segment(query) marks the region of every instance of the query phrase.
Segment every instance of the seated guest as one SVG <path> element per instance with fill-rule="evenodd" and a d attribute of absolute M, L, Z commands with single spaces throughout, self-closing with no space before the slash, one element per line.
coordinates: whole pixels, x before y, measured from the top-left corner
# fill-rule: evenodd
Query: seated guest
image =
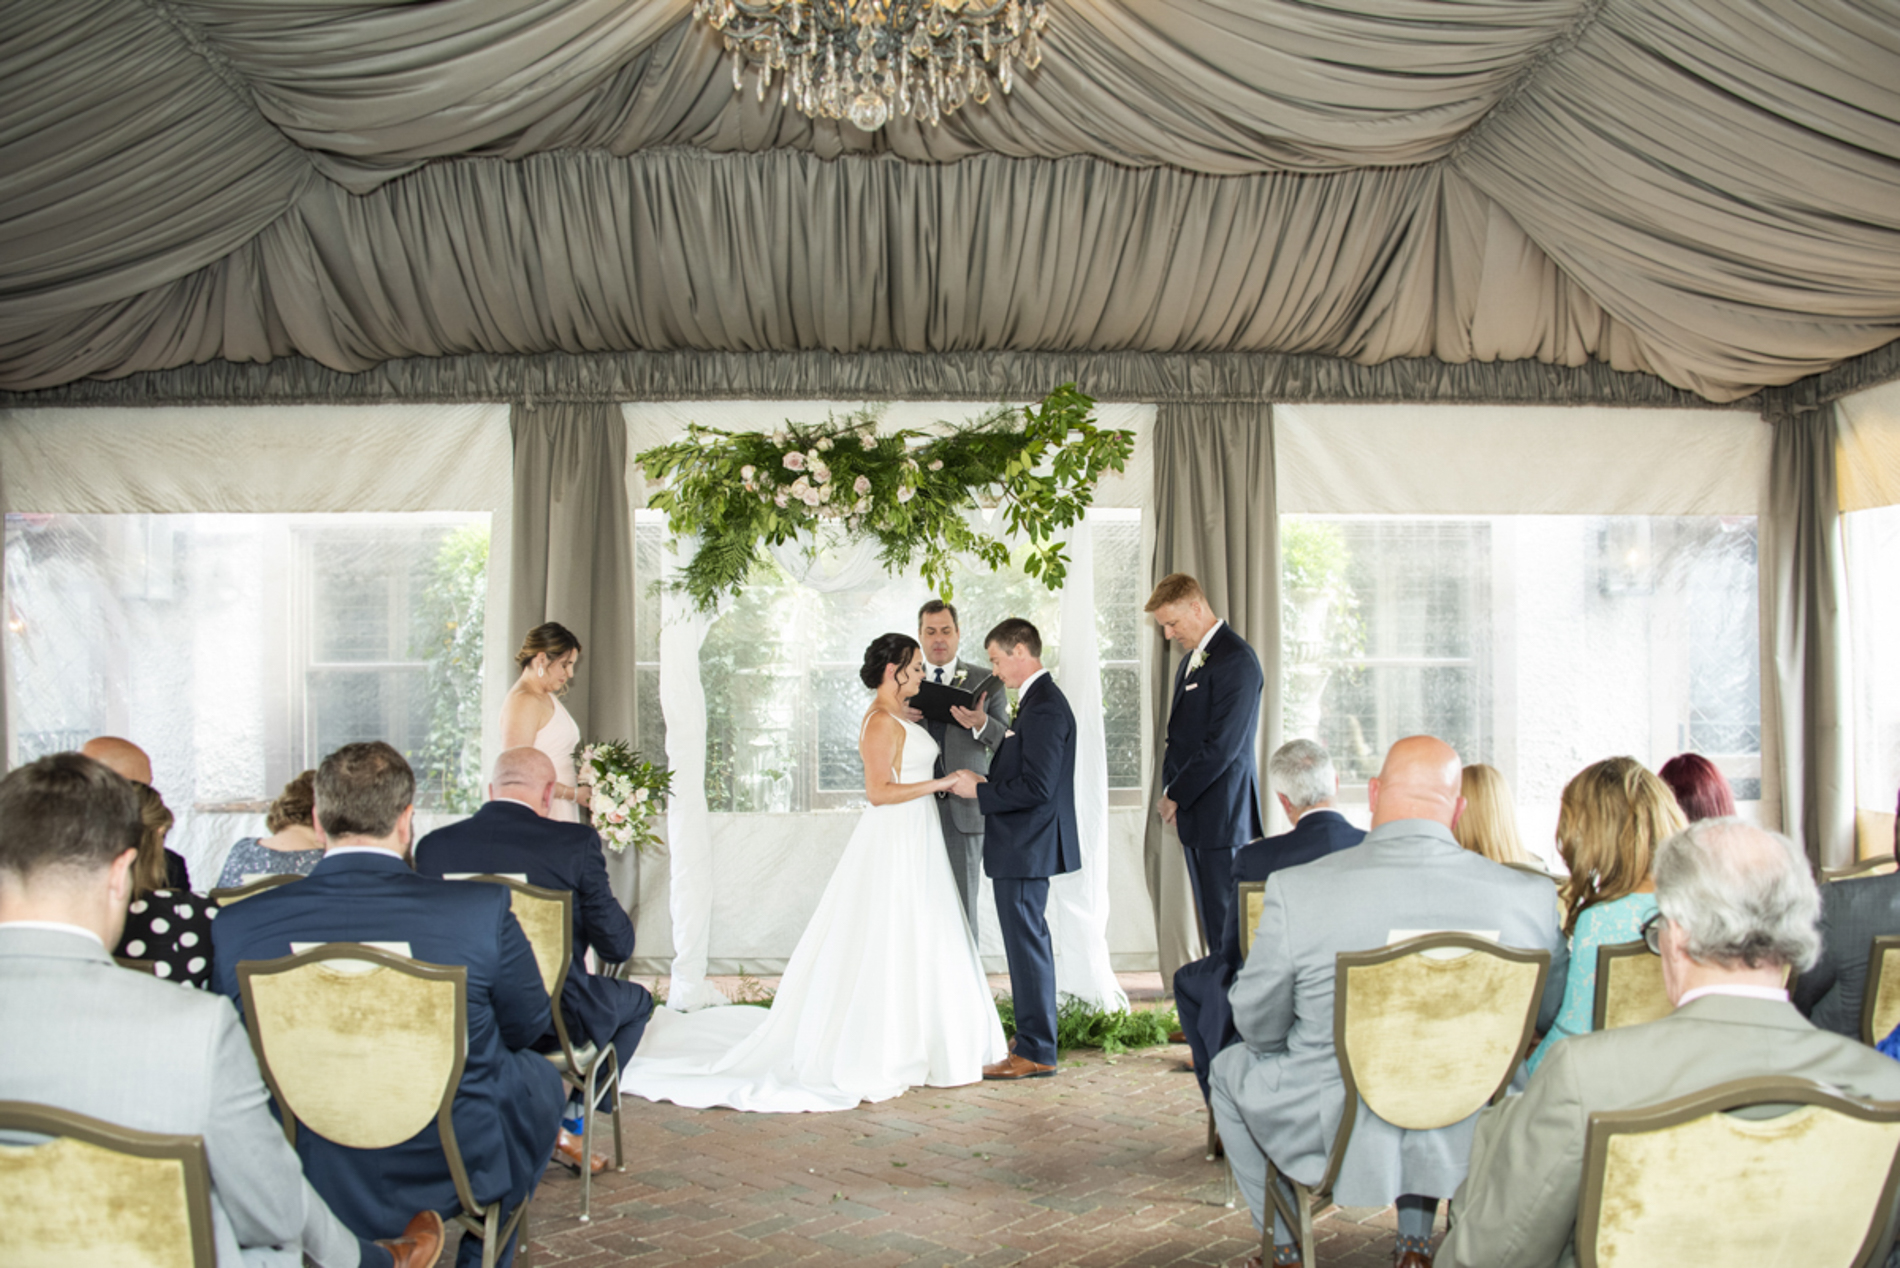
<path fill-rule="evenodd" d="M 622 1060 L 633 1055 L 653 1010 L 653 999 L 645 987 L 588 972 L 584 958 L 589 947 L 605 962 L 621 962 L 631 957 L 636 939 L 632 922 L 611 891 L 600 837 L 591 827 L 550 817 L 557 775 L 550 757 L 536 748 L 517 748 L 503 751 L 493 768 L 488 800 L 475 815 L 427 834 L 416 847 L 416 870 L 422 875 L 440 877 L 448 873 L 488 873 L 522 875 L 533 885 L 574 894 L 574 940 L 572 961 L 562 992 L 562 1005 L 573 1042 L 612 1043 Z M 583 1162 L 582 1144 L 564 1129 L 556 1149 L 561 1160 L 577 1168 Z"/>
<path fill-rule="evenodd" d="M 1442 1268 L 1569 1265 L 1575 1261 L 1574 1233 L 1587 1124 L 1592 1113 L 1647 1107 L 1729 1081 L 1772 1074 L 1813 1079 L 1856 1097 L 1900 1100 L 1900 1065 L 1880 1053 L 1809 1025 L 1790 1005 L 1782 987 L 1787 969 L 1808 964 L 1816 955 L 1816 889 L 1803 855 L 1787 838 L 1733 819 L 1703 820 L 1661 843 L 1656 860 L 1657 900 L 1663 919 L 1651 929 L 1674 1013 L 1652 1023 L 1578 1036 L 1556 1047 L 1523 1092 L 1481 1112 L 1467 1178 L 1455 1199 L 1457 1219 L 1439 1254 Z"/>
<path fill-rule="evenodd" d="M 1831 882 L 1821 886 L 1820 956 L 1812 968 L 1802 974 L 1794 986 L 1793 1003 L 1818 1027 L 1854 1038 L 1860 1037 L 1860 1021 L 1873 937 L 1900 933 L 1900 873 Z M 1895 856 L 1900 859 L 1900 806 L 1896 807 Z"/>
<path fill-rule="evenodd" d="M 1686 753 L 1673 757 L 1665 762 L 1656 774 L 1672 791 L 1687 822 L 1695 822 L 1706 818 L 1733 817 L 1737 812 L 1730 785 L 1711 761 L 1700 754 Z"/>
<path fill-rule="evenodd" d="M 1464 848 L 1499 863 L 1536 865 L 1522 843 L 1518 830 L 1514 802 L 1510 788 L 1502 773 L 1493 766 L 1479 763 L 1463 767 L 1461 786 L 1466 808 L 1453 827 L 1453 835 Z"/>
<path fill-rule="evenodd" d="M 91 759 L 68 752 L 44 758 L 0 778 L 0 1010 L 12 1039 L 0 1046 L 0 1098 L 57 1107 L 141 1130 L 203 1137 L 210 1171 L 213 1236 L 219 1268 L 312 1261 L 324 1268 L 423 1268 L 434 1263 L 443 1241 L 442 1222 L 433 1211 L 416 1216 L 400 1238 L 374 1244 L 358 1240 L 312 1189 L 269 1106 L 270 1100 L 242 1024 L 223 998 L 186 991 L 116 967 L 105 948 L 118 940 L 141 854 L 138 797 L 133 785 Z"/>
<path fill-rule="evenodd" d="M 313 824 L 315 770 L 306 770 L 287 784 L 269 809 L 266 822 L 268 837 L 245 837 L 235 842 L 225 859 L 217 884 L 219 888 L 236 887 L 263 876 L 290 874 L 307 876 L 325 854 Z"/>
<path fill-rule="evenodd" d="M 1358 844 L 1366 835 L 1334 809 L 1339 781 L 1328 750 L 1314 741 L 1298 738 L 1279 747 L 1269 761 L 1269 780 L 1292 827 L 1288 832 L 1250 842 L 1235 853 L 1234 868 L 1235 882 L 1266 880 L 1273 873 Z M 1205 1099 L 1208 1094 L 1208 1072 L 1214 1054 L 1238 1040 L 1226 994 L 1241 965 L 1238 904 L 1230 904 L 1229 918 L 1212 955 L 1183 966 L 1174 976 L 1174 991 L 1184 1036 L 1193 1053 L 1193 1065 Z"/>
<path fill-rule="evenodd" d="M 548 1002 L 529 943 L 511 912 L 508 892 L 500 887 L 451 883 L 416 875 L 406 861 L 412 838 L 414 775 L 401 754 L 383 742 L 348 744 L 322 760 L 315 781 L 316 819 L 326 842 L 326 856 L 304 881 L 272 889 L 222 910 L 214 925 L 216 987 L 241 1006 L 237 964 L 288 956 L 293 942 L 396 942 L 408 945 L 411 957 L 428 963 L 467 966 L 467 1062 L 452 1107 L 453 1122 L 475 1200 L 512 1210 L 529 1197 L 546 1165 L 560 1124 L 562 1086 L 556 1070 L 530 1047 L 548 1025 Z M 295 1141 L 311 1183 L 341 1220 L 360 1236 L 374 1237 L 401 1226 L 404 1210 L 456 1211 L 460 1206 L 434 1122 L 406 1142 L 373 1153 L 334 1145 L 306 1127 Z M 480 1239 L 463 1237 L 457 1263 L 480 1264 Z M 496 1262 L 512 1262 L 513 1238 Z"/>
<path fill-rule="evenodd" d="M 137 856 L 131 872 L 132 894 L 121 937 L 113 955 L 150 962 L 154 976 L 202 989 L 210 988 L 212 945 L 210 902 L 188 890 L 169 887 L 166 877 L 168 852 L 163 845 L 174 821 L 161 796 L 148 784 L 132 784 L 138 796 L 141 832 Z"/>
<path fill-rule="evenodd" d="M 151 787 L 154 781 L 149 756 L 138 745 L 117 736 L 98 736 L 87 741 L 80 750 L 83 755 L 100 762 L 124 778 L 136 784 Z M 190 889 L 188 868 L 182 856 L 169 850 L 164 850 L 165 865 L 164 888 L 182 891 Z"/>
<path fill-rule="evenodd" d="M 1650 863 L 1656 846 L 1686 825 L 1670 788 L 1631 757 L 1618 757 L 1595 763 L 1574 777 L 1563 790 L 1556 832 L 1559 848 L 1570 873 L 1560 892 L 1570 944 L 1570 967 L 1562 1005 L 1555 1021 L 1527 1063 L 1533 1072 L 1556 1044 L 1570 1036 L 1590 1031 L 1593 1021 L 1598 947 L 1637 940 L 1643 924 L 1657 909 Z"/>
<path fill-rule="evenodd" d="M 1360 845 L 1272 875 L 1252 950 L 1229 995 L 1241 1040 L 1214 1058 L 1211 1083 L 1213 1112 L 1229 1163 L 1258 1226 L 1265 1226 L 1267 1159 L 1287 1177 L 1304 1184 L 1318 1183 L 1343 1114 L 1344 1091 L 1334 1047 L 1334 980 L 1337 954 L 1387 946 L 1396 931 L 1487 930 L 1505 946 L 1550 951 L 1550 968 L 1538 1022 L 1547 1026 L 1563 993 L 1567 954 L 1549 881 L 1493 863 L 1460 847 L 1450 830 L 1462 810 L 1461 763 L 1452 747 L 1433 737 L 1413 736 L 1396 742 L 1368 791 L 1373 827 Z M 1449 1197 L 1463 1178 L 1475 1115 L 1445 1128 L 1409 1132 L 1362 1112 L 1337 1179 L 1333 1195 L 1341 1205 L 1381 1207 L 1398 1197 L 1398 1268 L 1429 1268 L 1431 1227 L 1439 1198 Z M 1299 1263 L 1294 1233 L 1275 1217 L 1275 1263 Z"/>

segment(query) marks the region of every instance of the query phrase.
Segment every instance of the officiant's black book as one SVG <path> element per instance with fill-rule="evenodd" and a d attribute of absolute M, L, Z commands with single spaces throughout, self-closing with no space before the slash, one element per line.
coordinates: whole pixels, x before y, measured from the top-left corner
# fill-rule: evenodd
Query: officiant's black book
<path fill-rule="evenodd" d="M 973 686 L 971 690 L 925 680 L 911 703 L 922 712 L 926 720 L 952 725 L 957 724 L 950 711 L 952 705 L 975 709 L 977 696 L 1002 690 L 1002 684 L 991 674 Z"/>

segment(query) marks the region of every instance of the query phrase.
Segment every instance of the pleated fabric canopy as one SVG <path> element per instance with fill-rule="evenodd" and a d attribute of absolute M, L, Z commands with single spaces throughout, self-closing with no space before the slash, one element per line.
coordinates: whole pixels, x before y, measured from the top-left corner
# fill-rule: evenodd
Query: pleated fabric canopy
<path fill-rule="evenodd" d="M 399 358 L 562 352 L 1273 352 L 1383 361 L 1602 363 L 1723 402 L 1818 372 L 1900 338 L 1900 7 L 1888 0 L 1052 0 L 1043 64 L 1004 95 L 927 126 L 903 117 L 872 134 L 733 91 L 729 60 L 686 0 L 350 0 L 3 0 L 0 4 L 0 388 L 17 392 L 207 362 L 301 358 L 353 372 Z"/>

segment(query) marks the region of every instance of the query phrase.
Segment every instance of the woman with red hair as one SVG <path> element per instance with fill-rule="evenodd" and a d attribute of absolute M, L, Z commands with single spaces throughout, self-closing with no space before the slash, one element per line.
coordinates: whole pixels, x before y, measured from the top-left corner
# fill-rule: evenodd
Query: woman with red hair
<path fill-rule="evenodd" d="M 1710 760 L 1697 753 L 1685 753 L 1669 759 L 1657 773 L 1659 778 L 1671 788 L 1686 819 L 1692 823 L 1703 819 L 1735 816 L 1737 811 L 1729 784 Z"/>

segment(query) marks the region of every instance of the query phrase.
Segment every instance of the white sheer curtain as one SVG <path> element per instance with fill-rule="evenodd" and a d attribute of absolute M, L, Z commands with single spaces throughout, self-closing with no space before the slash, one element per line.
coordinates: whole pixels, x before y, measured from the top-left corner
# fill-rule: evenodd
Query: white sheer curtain
<path fill-rule="evenodd" d="M 1076 716 L 1078 747 L 1074 794 L 1082 849 L 1082 869 L 1052 878 L 1048 908 L 1055 952 L 1058 991 L 1102 1009 L 1127 1011 L 1129 1000 L 1113 972 L 1107 934 L 1110 909 L 1109 872 L 1108 774 L 1099 648 L 1096 621 L 1092 528 L 1085 519 L 1069 536 L 1070 566 L 1061 596 L 1062 657 L 1058 680 Z"/>

